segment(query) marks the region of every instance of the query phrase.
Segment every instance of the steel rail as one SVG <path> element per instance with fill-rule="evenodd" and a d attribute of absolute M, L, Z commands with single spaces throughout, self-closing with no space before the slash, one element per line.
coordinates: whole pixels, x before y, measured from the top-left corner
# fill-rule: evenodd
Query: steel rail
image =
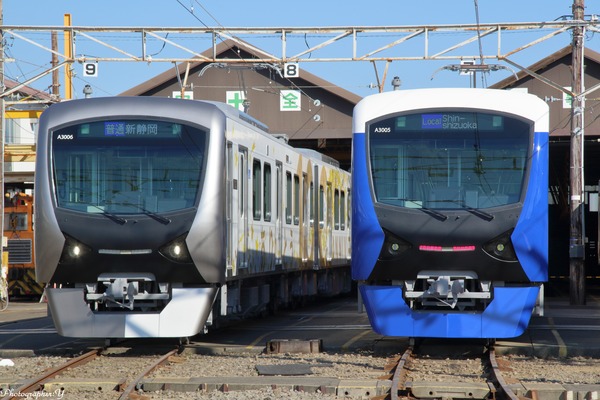
<path fill-rule="evenodd" d="M 392 380 L 392 384 L 390 390 L 390 396 L 391 400 L 399 400 L 398 391 L 405 388 L 407 370 L 406 365 L 408 361 L 412 356 L 413 346 L 409 346 L 405 351 L 398 363 L 395 369 Z"/>
<path fill-rule="evenodd" d="M 2 398 L 2 400 L 20 399 L 27 396 L 23 396 L 23 394 L 32 393 L 43 389 L 43 383 L 44 383 L 55 376 L 60 374 L 67 369 L 79 366 L 90 362 L 102 353 L 103 349 L 95 349 L 75 358 L 72 359 L 61 365 L 43 372 L 42 374 L 27 381 L 20 387 L 13 391 L 9 391 L 9 394 Z"/>
<path fill-rule="evenodd" d="M 512 389 L 506 382 L 501 372 L 498 364 L 496 359 L 494 347 L 490 346 L 488 350 L 488 360 L 492 368 L 492 372 L 493 378 L 499 386 L 501 390 L 508 399 L 514 400 L 518 400 L 523 399 L 518 396 L 514 393 Z"/>
<path fill-rule="evenodd" d="M 143 371 L 137 376 L 134 379 L 124 390 L 119 397 L 119 400 L 125 400 L 129 399 L 133 392 L 138 389 L 139 382 L 148 375 L 160 366 L 169 360 L 169 358 L 177 354 L 181 349 L 177 348 L 170 351 L 155 361 L 151 364 Z"/>

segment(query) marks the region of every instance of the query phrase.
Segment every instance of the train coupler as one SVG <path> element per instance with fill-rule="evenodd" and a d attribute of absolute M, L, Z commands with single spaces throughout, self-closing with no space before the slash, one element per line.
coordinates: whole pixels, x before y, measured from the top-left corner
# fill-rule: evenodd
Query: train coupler
<path fill-rule="evenodd" d="M 86 301 L 91 304 L 95 304 L 96 309 L 100 306 L 108 309 L 115 308 L 119 308 L 132 311 L 136 308 L 142 310 L 156 309 L 166 302 L 170 300 L 169 287 L 169 283 L 157 283 L 152 274 L 101 274 L 96 283 L 86 284 Z"/>
<path fill-rule="evenodd" d="M 468 308 L 472 308 L 476 307 L 477 303 L 483 301 L 488 301 L 492 298 L 491 285 L 491 281 L 480 281 L 468 273 L 457 275 L 419 275 L 417 280 L 412 280 L 404 281 L 404 296 L 412 309 L 427 307 L 449 307 L 452 311 L 457 307 L 461 312 Z"/>

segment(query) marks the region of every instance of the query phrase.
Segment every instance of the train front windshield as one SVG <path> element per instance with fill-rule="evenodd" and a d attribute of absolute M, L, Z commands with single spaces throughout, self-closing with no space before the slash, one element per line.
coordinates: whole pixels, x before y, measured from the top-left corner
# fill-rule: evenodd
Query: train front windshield
<path fill-rule="evenodd" d="M 193 207 L 196 203 L 203 169 L 208 137 L 207 133 L 200 129 L 172 122 L 149 120 L 126 120 L 117 119 L 108 121 L 97 121 L 68 126 L 53 132 L 52 141 L 52 157 L 55 194 L 58 207 L 88 213 L 131 214 L 168 212 Z"/>
<path fill-rule="evenodd" d="M 515 203 L 523 200 L 525 177 L 531 145 L 532 124 L 508 116 L 478 112 L 436 111 L 405 115 L 399 115 L 372 123 L 368 126 L 370 165 L 376 201 L 380 203 L 410 208 L 445 209 L 475 208 L 479 209 L 497 207 Z"/>

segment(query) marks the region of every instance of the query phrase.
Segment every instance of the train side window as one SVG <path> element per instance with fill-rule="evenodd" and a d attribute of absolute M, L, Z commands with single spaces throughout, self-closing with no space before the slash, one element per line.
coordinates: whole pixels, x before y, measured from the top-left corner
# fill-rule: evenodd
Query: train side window
<path fill-rule="evenodd" d="M 335 231 L 340 229 L 340 193 L 339 189 L 335 189 L 334 194 L 334 227 Z"/>
<path fill-rule="evenodd" d="M 271 187 L 272 189 L 272 184 L 271 165 L 265 162 L 264 167 L 263 175 L 264 187 L 263 209 L 264 221 L 271 221 L 271 212 L 272 192 Z"/>
<path fill-rule="evenodd" d="M 253 216 L 254 220 L 261 220 L 261 209 L 262 203 L 261 198 L 262 186 L 261 161 L 257 159 L 253 160 L 252 172 L 253 188 L 252 192 L 253 212 Z"/>
<path fill-rule="evenodd" d="M 310 213 L 309 217 L 310 221 L 310 226 L 313 226 L 315 218 L 315 205 L 314 196 L 314 184 L 311 180 L 309 187 L 309 194 L 308 196 L 310 204 L 309 213 Z"/>
<path fill-rule="evenodd" d="M 275 219 L 277 223 L 282 223 L 281 218 L 282 214 L 281 212 L 283 208 L 283 172 L 281 163 L 276 163 L 275 192 L 276 205 L 275 206 Z"/>
<path fill-rule="evenodd" d="M 300 183 L 299 176 L 295 174 L 294 175 L 294 225 L 298 225 L 299 223 L 299 216 L 300 196 Z"/>
<path fill-rule="evenodd" d="M 351 228 L 352 224 L 352 212 L 351 208 L 352 204 L 352 195 L 351 188 L 347 188 L 348 193 L 347 200 L 347 225 L 349 229 Z"/>
<path fill-rule="evenodd" d="M 346 216 L 346 207 L 345 192 L 341 190 L 340 195 L 340 226 L 341 230 L 345 230 L 346 226 L 346 220 L 345 222 Z"/>
<path fill-rule="evenodd" d="M 303 225 L 306 226 L 309 217 L 308 216 L 309 211 L 308 208 L 310 205 L 310 199 L 308 196 L 309 193 L 307 175 L 303 173 L 302 178 L 302 205 L 301 210 Z"/>
<path fill-rule="evenodd" d="M 247 172 L 245 171 L 246 165 L 244 152 L 240 152 L 240 157 L 239 168 L 240 166 L 239 175 L 239 196 L 240 218 L 244 217 L 246 211 L 245 207 L 246 201 L 246 182 Z"/>
<path fill-rule="evenodd" d="M 290 172 L 286 172 L 286 203 L 285 207 L 286 219 L 286 223 L 291 225 L 292 221 L 292 177 Z"/>
<path fill-rule="evenodd" d="M 325 205 L 324 192 L 324 187 L 320 184 L 319 191 L 319 224 L 320 228 L 324 228 L 324 209 Z"/>
<path fill-rule="evenodd" d="M 331 230 L 333 227 L 333 198 L 332 187 L 331 183 L 327 183 L 326 193 L 327 213 L 327 224 L 330 228 Z"/>

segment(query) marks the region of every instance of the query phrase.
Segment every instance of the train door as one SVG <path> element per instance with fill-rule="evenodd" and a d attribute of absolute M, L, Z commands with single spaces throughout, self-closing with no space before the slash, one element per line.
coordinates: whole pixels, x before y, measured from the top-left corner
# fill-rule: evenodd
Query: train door
<path fill-rule="evenodd" d="M 277 162 L 276 165 L 276 230 L 275 263 L 277 265 L 282 265 L 283 237 L 282 206 L 283 208 L 283 168 L 281 162 Z"/>
<path fill-rule="evenodd" d="M 332 261 L 333 244 L 333 204 L 332 189 L 332 185 L 329 181 L 327 184 L 326 200 L 327 204 L 326 206 L 327 210 L 326 230 L 327 239 L 326 256 L 328 262 Z"/>
<path fill-rule="evenodd" d="M 318 195 L 318 235 L 319 239 L 318 244 L 320 254 L 319 255 L 319 262 L 322 266 L 326 266 L 326 260 L 322 257 L 326 257 L 326 250 L 327 244 L 326 240 L 327 236 L 326 234 L 325 217 L 325 195 L 324 186 L 321 184 L 319 184 Z"/>
<path fill-rule="evenodd" d="M 345 191 L 346 192 L 342 191 L 341 203 L 341 208 L 342 230 L 347 232 L 341 236 L 346 238 L 346 242 L 343 242 L 345 250 L 344 252 L 347 261 L 351 260 L 351 243 L 350 232 L 351 228 L 350 213 L 349 211 L 351 206 L 351 193 L 350 189 L 346 186 Z M 345 192 L 346 196 L 343 196 Z"/>
<path fill-rule="evenodd" d="M 233 269 L 233 265 L 235 258 L 236 248 L 234 248 L 237 225 L 233 223 L 233 216 L 237 206 L 236 199 L 234 196 L 234 190 L 237 186 L 237 182 L 234 177 L 235 166 L 234 165 L 234 150 L 231 142 L 227 142 L 226 165 L 227 165 L 226 172 L 226 219 L 227 231 L 226 242 L 227 255 L 226 253 L 227 277 L 231 276 L 235 271 Z"/>
<path fill-rule="evenodd" d="M 302 262 L 305 263 L 308 261 L 309 249 L 309 233 L 310 235 L 308 212 L 310 202 L 310 198 L 308 195 L 308 183 L 307 174 L 303 174 L 302 179 L 302 240 L 303 244 L 302 249 Z"/>
<path fill-rule="evenodd" d="M 249 172 L 248 169 L 248 149 L 240 146 L 239 151 L 239 172 L 238 195 L 239 217 L 238 263 L 240 268 L 248 268 L 248 202 L 248 179 Z"/>
<path fill-rule="evenodd" d="M 319 225 L 317 220 L 318 212 L 318 207 L 319 199 L 318 190 L 315 190 L 315 187 L 318 187 L 318 174 L 319 170 L 316 164 L 313 171 L 313 178 L 310 183 L 309 198 L 311 199 L 310 212 L 310 223 L 313 236 L 313 268 L 318 268 L 320 264 L 319 261 Z"/>

